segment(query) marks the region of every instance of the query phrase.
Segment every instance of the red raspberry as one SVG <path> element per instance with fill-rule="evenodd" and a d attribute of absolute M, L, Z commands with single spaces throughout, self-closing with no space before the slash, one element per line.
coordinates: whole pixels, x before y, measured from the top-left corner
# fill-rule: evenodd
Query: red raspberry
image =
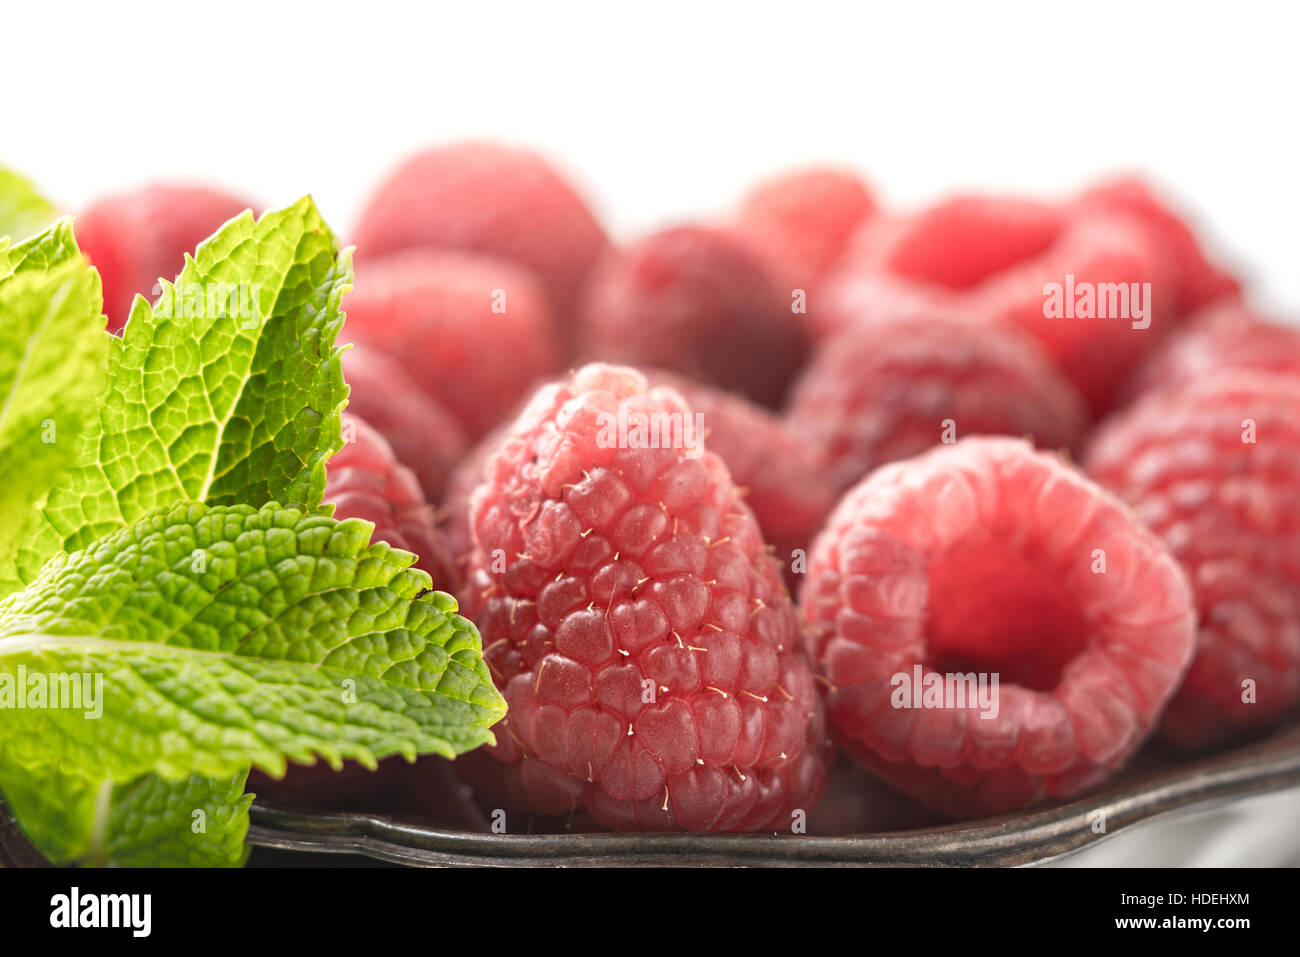
<path fill-rule="evenodd" d="M 473 534 L 470 524 L 470 505 L 473 494 L 485 479 L 487 463 L 506 437 L 508 424 L 494 430 L 474 445 L 452 472 L 446 485 L 443 503 L 447 516 L 445 527 L 452 552 L 460 568 L 464 569 L 470 560 L 474 545 Z"/>
<path fill-rule="evenodd" d="M 772 545 L 790 580 L 791 557 L 795 548 L 807 553 L 813 538 L 835 503 L 836 490 L 819 464 L 814 446 L 777 416 L 736 395 L 705 386 L 675 374 L 654 370 L 646 373 L 651 384 L 673 387 L 684 397 L 693 411 L 702 415 L 706 447 L 721 458 L 757 520 L 765 538 Z"/>
<path fill-rule="evenodd" d="M 1300 377 L 1300 329 L 1271 322 L 1238 301 L 1229 300 L 1207 308 L 1193 317 L 1181 328 L 1161 343 L 1126 386 L 1126 395 L 1133 396 L 1159 389 L 1175 388 L 1190 384 L 1225 368 L 1258 370 Z"/>
<path fill-rule="evenodd" d="M 796 809 L 811 810 L 824 784 L 819 702 L 801 644 L 797 619 L 775 560 L 767 555 L 752 514 L 740 499 L 721 460 L 711 453 L 692 458 L 694 418 L 685 402 L 670 388 L 647 389 L 645 378 L 631 369 L 589 364 L 568 382 L 546 386 L 530 402 L 487 465 L 487 480 L 473 496 L 472 520 L 477 542 L 464 604 L 483 634 L 486 657 L 510 707 L 493 749 L 517 808 L 535 813 L 564 814 L 584 808 L 610 829 L 717 831 L 785 829 Z M 687 426 L 677 447 L 644 447 L 630 430 L 621 449 L 611 423 L 675 421 Z"/>
<path fill-rule="evenodd" d="M 672 387 L 685 398 L 692 411 L 702 414 L 706 448 L 721 458 L 780 562 L 785 566 L 787 582 L 792 585 L 799 579 L 789 570 L 794 549 L 807 551 L 835 501 L 836 491 L 822 472 L 813 447 L 787 426 L 783 419 L 739 396 L 706 386 L 674 373 L 658 370 L 644 371 L 650 385 Z M 466 555 L 473 546 L 469 528 L 469 498 L 484 476 L 486 463 L 504 436 L 504 430 L 492 433 L 470 452 L 453 473 L 445 499 L 449 514 L 447 529 L 456 555 Z"/>
<path fill-rule="evenodd" d="M 547 286 L 556 316 L 568 319 L 583 279 L 608 246 L 608 237 L 584 201 L 557 171 L 535 153 L 487 143 L 467 142 L 417 153 L 391 174 L 375 192 L 361 218 L 355 237 L 359 260 L 409 248 L 426 247 L 475 251 L 517 263 L 536 273 Z"/>
<path fill-rule="evenodd" d="M 762 265 L 736 238 L 721 230 L 682 226 L 657 233 L 606 259 L 593 273 L 579 313 L 583 348 L 587 357 L 676 370 L 692 378 L 741 393 L 768 407 L 777 406 L 806 355 L 805 332 L 792 313 L 792 301 L 784 296 Z"/>
<path fill-rule="evenodd" d="M 1044 254 L 1058 239 L 1067 223 L 1061 210 L 1046 203 L 1011 197 L 956 196 L 910 216 L 894 216 L 873 220 L 859 232 L 846 255 L 845 267 L 853 271 L 881 272 L 920 283 L 958 291 L 971 289 L 990 277 Z"/>
<path fill-rule="evenodd" d="M 970 301 L 975 313 L 1004 324 L 1017 324 L 1039 340 L 1058 367 L 1083 394 L 1095 416 L 1112 408 L 1118 387 L 1154 347 L 1176 317 L 1176 286 L 1172 283 L 1166 262 L 1137 225 L 1122 217 L 1096 216 L 1075 218 L 1047 254 L 983 282 Z M 1074 290 L 1127 286 L 1150 284 L 1150 296 L 1145 298 L 1146 317 L 1061 317 L 1045 315 L 1045 288 L 1052 283 L 1063 287 L 1072 282 Z"/>
<path fill-rule="evenodd" d="M 1300 700 L 1300 380 L 1254 371 L 1247 373 L 1226 372 L 1181 388 L 1152 394 L 1106 423 L 1093 440 L 1085 462 L 1096 479 L 1118 492 L 1165 541 L 1191 578 L 1200 619 L 1195 660 L 1161 727 L 1164 738 L 1191 750 L 1221 743 L 1267 727 Z M 1243 701 L 1245 679 L 1255 682 L 1255 703 Z"/>
<path fill-rule="evenodd" d="M 1094 414 L 1110 409 L 1116 387 L 1146 354 L 1177 312 L 1177 290 L 1167 259 L 1147 228 L 1132 216 L 1100 213 L 1067 215 L 1065 210 L 1029 201 L 964 197 L 945 202 L 914 217 L 870 222 L 856 238 L 840 272 L 879 274 L 938 290 L 941 306 L 982 320 L 1020 326 L 1040 341 L 1053 361 L 1083 394 Z M 1130 305 L 1130 316 L 1074 317 L 1074 296 L 1070 296 L 1071 312 L 1063 317 L 1047 315 L 1049 283 L 1077 291 L 1107 289 L 1113 284 L 1149 284 L 1151 288 L 1142 319 Z M 830 296 L 831 324 L 842 325 L 844 304 Z"/>
<path fill-rule="evenodd" d="M 939 313 L 956 319 L 963 318 L 960 294 L 934 286 L 929 286 L 881 273 L 848 268 L 835 270 L 828 279 L 819 285 L 809 303 L 807 325 L 815 339 L 821 341 L 860 325 L 884 321 L 925 319 Z"/>
<path fill-rule="evenodd" d="M 344 301 L 347 314 L 344 337 L 376 348 L 399 360 L 414 381 L 453 413 L 473 439 L 483 435 L 509 413 L 538 379 L 559 369 L 561 363 L 546 294 L 533 275 L 507 262 L 466 253 L 431 250 L 412 250 L 357 265 L 355 288 Z"/>
<path fill-rule="evenodd" d="M 1233 276 L 1209 261 L 1195 235 L 1183 219 L 1159 198 L 1146 183 L 1136 178 L 1120 178 L 1093 186 L 1078 199 L 1077 208 L 1086 212 L 1099 211 L 1132 215 L 1143 223 L 1150 231 L 1153 238 L 1165 251 L 1176 273 L 1179 292 L 1178 305 L 1181 311 L 1196 310 L 1217 299 L 1232 296 L 1239 292 L 1239 283 Z"/>
<path fill-rule="evenodd" d="M 193 253 L 198 244 L 216 232 L 224 223 L 254 206 L 245 200 L 207 187 L 167 184 L 153 184 L 104 197 L 91 204 L 75 218 L 75 235 L 79 246 L 99 272 L 103 285 L 104 307 L 110 332 L 118 333 L 125 324 L 137 293 L 152 302 L 157 298 L 154 289 L 161 277 L 170 281 L 182 271 L 185 253 Z"/>
<path fill-rule="evenodd" d="M 1045 448 L 1074 448 L 1087 421 L 1086 409 L 1076 390 L 1057 372 L 1032 340 L 1013 329 L 973 324 L 933 313 L 906 320 L 868 323 L 824 342 L 795 388 L 787 417 L 790 427 L 816 448 L 823 472 L 837 489 L 847 488 L 878 465 L 920 453 L 940 441 L 973 434 L 1029 436 Z"/>
<path fill-rule="evenodd" d="M 347 350 L 343 356 L 345 379 L 351 388 L 348 408 L 380 432 L 390 445 L 398 461 L 413 471 L 428 502 L 440 502 L 449 472 L 465 454 L 469 444 L 466 433 L 454 416 L 412 380 L 399 361 L 375 349 L 361 346 Z"/>
<path fill-rule="evenodd" d="M 1105 778 L 1129 756 L 1152 728 L 1192 656 L 1194 621 L 1189 585 L 1174 559 L 1121 503 L 1058 458 L 1010 438 L 971 438 L 877 470 L 842 499 L 815 545 L 800 603 L 817 666 L 828 682 L 827 711 L 832 728 L 852 755 L 896 787 L 951 815 L 996 813 L 1075 793 Z M 920 696 L 930 677 L 915 688 L 924 707 L 907 707 L 908 681 L 919 671 L 924 675 L 970 674 L 1000 677 L 996 698 L 975 704 Z"/>
<path fill-rule="evenodd" d="M 344 412 L 343 417 L 344 446 L 328 462 L 324 502 L 334 505 L 336 518 L 358 518 L 375 523 L 372 539 L 419 555 L 416 565 L 432 575 L 434 588 L 454 594 L 459 588 L 460 580 L 445 537 L 434 522 L 433 509 L 427 504 L 413 473 L 396 459 L 391 448 L 382 435 L 357 416 Z"/>
<path fill-rule="evenodd" d="M 786 174 L 760 184 L 745 197 L 730 227 L 766 264 L 774 276 L 780 277 L 784 287 L 809 290 L 837 258 L 854 229 L 875 213 L 876 205 L 870 192 L 857 174 L 842 169 L 815 168 Z"/>

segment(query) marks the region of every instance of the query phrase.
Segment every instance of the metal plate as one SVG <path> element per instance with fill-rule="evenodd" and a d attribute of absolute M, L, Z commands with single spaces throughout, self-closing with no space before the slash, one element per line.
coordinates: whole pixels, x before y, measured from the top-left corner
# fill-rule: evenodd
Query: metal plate
<path fill-rule="evenodd" d="M 489 835 L 433 829 L 380 816 L 342 813 L 305 813 L 255 804 L 250 839 L 256 845 L 287 850 L 357 854 L 379 860 L 419 866 L 1005 866 L 1041 863 L 1075 852 L 1142 822 L 1182 810 L 1205 807 L 1300 784 L 1300 727 L 1294 727 L 1260 742 L 1230 752 L 1146 773 L 1078 800 L 1042 809 L 936 828 L 852 836 L 636 834 Z M 1098 811 L 1104 813 L 1105 833 L 1093 830 Z"/>
<path fill-rule="evenodd" d="M 417 866 L 477 865 L 483 866 L 1005 866 L 1041 863 L 1075 852 L 1152 818 L 1300 785 L 1300 725 L 1238 750 L 1145 773 L 1078 800 L 1042 809 L 941 827 L 847 836 L 772 835 L 606 834 L 495 835 L 435 829 L 386 817 L 366 814 L 303 812 L 254 803 L 249 839 L 254 845 L 293 851 L 361 855 L 377 860 Z M 0 866 L 39 866 L 44 863 L 0 805 Z M 1098 811 L 1105 813 L 1105 834 L 1093 831 Z"/>

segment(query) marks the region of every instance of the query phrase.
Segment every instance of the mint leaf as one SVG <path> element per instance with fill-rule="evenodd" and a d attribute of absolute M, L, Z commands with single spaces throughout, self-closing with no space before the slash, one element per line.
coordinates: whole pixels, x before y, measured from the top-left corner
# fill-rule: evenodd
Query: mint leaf
<path fill-rule="evenodd" d="M 248 856 L 245 840 L 251 795 L 244 795 L 246 773 L 216 780 L 194 776 L 173 783 L 151 774 L 121 786 L 109 780 L 96 781 L 51 765 L 28 769 L 0 762 L 0 789 L 28 839 L 53 861 L 62 864 L 137 866 L 240 866 Z"/>
<path fill-rule="evenodd" d="M 24 238 L 44 228 L 57 218 L 57 210 L 38 191 L 31 181 L 12 170 L 0 166 L 0 236 Z"/>
<path fill-rule="evenodd" d="M 156 775 L 147 775 L 125 786 L 113 789 L 102 860 L 121 866 L 241 866 L 250 852 L 244 841 L 249 827 L 248 809 L 254 797 L 244 793 L 247 772 L 219 779 L 191 776 L 178 782 L 169 782 Z"/>
<path fill-rule="evenodd" d="M 16 245 L 6 238 L 0 238 L 0 282 L 15 274 L 30 273 L 44 274 L 61 264 L 82 257 L 74 238 L 71 219 L 65 218 L 36 235 Z"/>
<path fill-rule="evenodd" d="M 122 340 L 109 339 L 106 384 L 73 468 L 41 504 L 19 555 L 19 570 L 30 586 L 0 602 L 0 785 L 27 833 L 55 860 L 80 863 L 239 864 L 248 820 L 242 785 L 250 764 L 281 774 L 287 761 L 355 759 L 368 765 L 389 754 L 455 754 L 492 740 L 490 728 L 505 712 L 483 662 L 478 634 L 447 595 L 422 593 L 432 584 L 405 553 L 369 543 L 369 523 L 333 521 L 320 507 L 326 459 L 342 444 L 338 415 L 346 399 L 336 339 L 352 268 L 309 200 L 256 221 L 240 216 L 202 246 L 152 308 L 138 297 Z M 0 243 L 0 280 L 49 275 L 78 257 L 67 222 L 26 244 Z M 25 708 L 35 689 L 82 689 L 95 716 L 42 699 Z M 295 507 L 252 508 L 276 497 Z M 210 826 L 194 831 L 196 810 Z"/>
<path fill-rule="evenodd" d="M 311 509 L 323 495 L 326 460 L 343 444 L 339 417 L 347 393 L 335 340 L 343 322 L 340 300 L 351 284 L 351 251 L 342 252 L 309 196 L 256 222 L 250 212 L 229 222 L 190 257 L 174 284 L 165 284 L 156 307 L 138 296 L 122 338 L 110 342 L 107 385 L 91 437 L 65 480 L 50 493 L 39 520 L 22 544 L 17 567 L 24 580 L 30 582 L 51 554 L 80 549 L 145 515 L 150 509 L 181 500 L 217 504 L 279 502 Z"/>
<path fill-rule="evenodd" d="M 66 220 L 31 240 L 0 253 L 0 340 L 9 346 L 0 350 L 0 530 L 0 597 L 22 586 L 17 567 L 19 531 L 34 521 L 36 506 L 79 451 L 81 435 L 96 412 L 97 399 L 103 385 L 108 347 L 99 276 L 78 253 Z"/>
<path fill-rule="evenodd" d="M 32 585 L 0 602 L 0 761 L 38 769 L 54 756 L 89 780 L 125 782 L 154 771 L 172 780 L 191 773 L 216 777 L 240 773 L 251 763 L 279 776 L 288 760 L 309 763 L 319 755 L 335 766 L 350 758 L 370 768 L 387 755 L 458 754 L 494 740 L 489 729 L 505 712 L 483 660 L 479 635 L 449 596 L 431 591 L 429 575 L 411 567 L 415 556 L 369 540 L 373 525 L 359 520 L 340 520 L 271 505 L 265 507 L 180 505 L 156 511 L 86 550 L 54 558 Z M 81 707 L 52 708 L 53 683 L 44 707 L 30 707 L 32 675 L 73 676 L 82 687 Z M 25 684 L 29 707 L 17 707 Z"/>

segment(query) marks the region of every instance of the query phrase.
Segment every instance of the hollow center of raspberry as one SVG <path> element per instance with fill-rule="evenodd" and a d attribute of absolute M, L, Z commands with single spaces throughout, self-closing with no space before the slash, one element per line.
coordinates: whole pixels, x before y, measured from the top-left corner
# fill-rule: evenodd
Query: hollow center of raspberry
<path fill-rule="evenodd" d="M 1064 590 L 1046 567 L 994 539 L 965 541 L 953 547 L 931 568 L 927 641 L 930 666 L 944 673 L 995 672 L 1001 681 L 1040 691 L 1052 690 L 1058 684 L 1063 667 L 1085 648 L 1087 633 L 1086 623 L 1078 602 Z"/>

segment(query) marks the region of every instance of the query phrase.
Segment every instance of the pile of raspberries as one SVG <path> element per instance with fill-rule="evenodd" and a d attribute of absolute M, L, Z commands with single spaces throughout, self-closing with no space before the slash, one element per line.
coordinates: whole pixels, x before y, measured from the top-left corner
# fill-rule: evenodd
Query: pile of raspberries
<path fill-rule="evenodd" d="M 920 209 L 888 208 L 856 172 L 822 167 L 780 176 L 756 187 L 725 216 L 614 243 L 579 192 L 547 160 L 522 149 L 470 142 L 415 154 L 375 190 L 354 230 L 356 285 L 345 301 L 346 447 L 330 464 L 326 501 L 376 524 L 376 536 L 408 550 L 477 624 L 491 671 L 510 708 L 491 746 L 455 762 L 479 806 L 562 826 L 621 830 L 788 831 L 816 810 L 831 776 L 846 775 L 836 794 L 884 786 L 946 819 L 1000 813 L 1080 794 L 1115 773 L 1150 737 L 1188 753 L 1226 747 L 1275 728 L 1300 706 L 1300 328 L 1262 317 L 1177 211 L 1141 180 L 1118 179 L 1061 200 L 962 194 Z M 102 275 L 111 328 L 124 322 L 132 294 L 179 270 L 183 253 L 250 202 L 202 188 L 154 186 L 96 202 L 77 219 L 78 238 Z"/>

